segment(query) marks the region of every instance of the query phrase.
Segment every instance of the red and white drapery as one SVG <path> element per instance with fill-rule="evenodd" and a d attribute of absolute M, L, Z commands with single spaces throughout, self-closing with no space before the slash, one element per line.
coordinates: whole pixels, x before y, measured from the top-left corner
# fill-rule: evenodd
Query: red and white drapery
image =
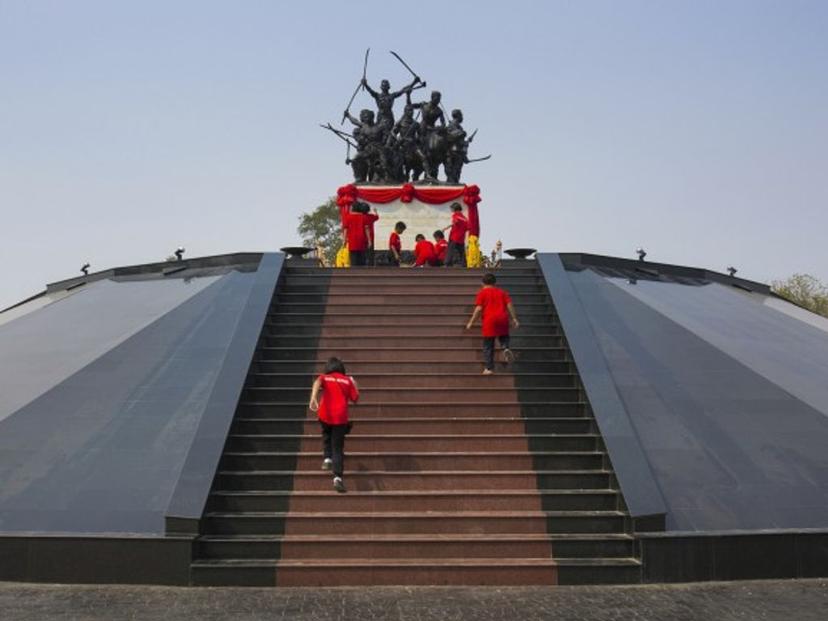
<path fill-rule="evenodd" d="M 463 203 L 467 206 L 469 223 L 469 234 L 479 238 L 480 228 L 477 204 L 481 201 L 479 187 L 475 185 L 465 185 L 461 187 L 418 187 L 408 182 L 398 187 L 368 187 L 351 184 L 340 187 L 337 192 L 337 203 L 342 217 L 349 212 L 351 206 L 356 200 L 360 199 L 370 203 L 386 203 L 398 200 L 404 203 L 409 203 L 415 200 L 428 204 L 442 204 L 462 198 Z"/>

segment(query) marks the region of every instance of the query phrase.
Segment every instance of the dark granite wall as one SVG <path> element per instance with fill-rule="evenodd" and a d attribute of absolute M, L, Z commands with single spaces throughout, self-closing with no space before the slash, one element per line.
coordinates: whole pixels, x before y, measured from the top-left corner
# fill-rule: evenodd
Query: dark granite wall
<path fill-rule="evenodd" d="M 714 284 L 695 286 L 650 281 L 633 284 L 621 279 L 611 279 L 589 270 L 559 272 L 570 283 L 583 318 L 587 320 L 633 429 L 667 506 L 666 528 L 685 531 L 760 529 L 816 528 L 828 526 L 828 412 L 812 406 L 821 403 L 826 377 L 814 370 L 828 363 L 828 334 L 767 307 L 745 292 Z M 624 455 L 618 455 L 607 445 L 624 490 Z M 604 396 L 586 388 L 594 407 L 600 410 Z M 579 342 L 569 339 L 577 362 Z M 568 336 L 567 316 L 560 316 Z"/>
<path fill-rule="evenodd" d="M 0 531 L 83 533 L 164 533 L 164 520 L 176 486 L 208 415 L 212 422 L 223 417 L 229 424 L 281 266 L 282 255 L 264 255 L 258 272 L 228 270 L 194 295 L 184 296 L 171 309 L 0 422 Z M 80 318 L 70 313 L 60 328 L 71 333 Z M 107 289 L 135 290 L 134 283 L 107 282 Z M 60 302 L 55 303 L 49 312 L 60 321 Z M 195 452 L 215 449 L 210 443 L 201 442 Z M 12 321 L 7 327 L 33 318 L 35 313 Z M 71 346 L 60 354 L 71 357 Z M 177 285 L 183 289 L 189 285 L 182 279 Z M 145 291 L 152 296 L 151 280 Z M 115 304 L 112 313 L 121 312 Z"/>

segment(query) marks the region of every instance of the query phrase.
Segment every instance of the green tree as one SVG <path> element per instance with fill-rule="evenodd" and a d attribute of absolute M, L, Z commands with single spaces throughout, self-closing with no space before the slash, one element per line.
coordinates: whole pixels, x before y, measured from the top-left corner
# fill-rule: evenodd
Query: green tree
<path fill-rule="evenodd" d="M 795 274 L 785 280 L 773 281 L 772 288 L 775 293 L 798 305 L 818 314 L 828 317 L 828 288 L 816 278 L 807 274 Z"/>
<path fill-rule="evenodd" d="M 301 214 L 300 223 L 297 230 L 302 239 L 305 246 L 314 247 L 321 246 L 323 250 L 325 259 L 328 265 L 333 265 L 336 255 L 342 244 L 340 214 L 339 209 L 334 198 L 329 198 L 327 202 L 317 207 L 312 212 Z"/>

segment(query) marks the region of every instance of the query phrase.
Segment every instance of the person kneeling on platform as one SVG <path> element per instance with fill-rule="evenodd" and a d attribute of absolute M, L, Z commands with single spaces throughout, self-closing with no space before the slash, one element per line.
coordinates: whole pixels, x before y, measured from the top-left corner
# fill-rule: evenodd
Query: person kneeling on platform
<path fill-rule="evenodd" d="M 437 266 L 438 262 L 436 252 L 433 243 L 425 239 L 425 235 L 419 234 L 415 238 L 416 243 L 414 251 L 415 259 L 414 267 Z"/>
<path fill-rule="evenodd" d="M 343 481 L 344 463 L 344 446 L 345 436 L 351 431 L 352 425 L 349 420 L 348 409 L 349 403 L 356 403 L 359 398 L 358 387 L 353 377 L 347 376 L 344 364 L 338 357 L 331 357 L 327 362 L 323 373 L 314 381 L 309 404 L 309 410 L 317 412 L 322 432 L 324 458 L 321 469 L 333 471 L 333 485 L 337 492 L 344 493 L 346 489 Z"/>
<path fill-rule="evenodd" d="M 433 233 L 435 250 L 438 262 L 438 265 L 444 265 L 447 257 L 448 242 L 446 241 L 445 236 L 442 230 L 438 230 Z"/>
<path fill-rule="evenodd" d="M 471 329 L 478 316 L 482 315 L 482 327 L 484 362 L 484 375 L 491 375 L 494 371 L 494 348 L 496 338 L 504 351 L 504 357 L 507 363 L 511 363 L 514 359 L 514 355 L 510 348 L 509 321 L 510 316 L 516 330 L 520 325 L 509 295 L 506 291 L 495 286 L 496 278 L 493 273 L 486 273 L 482 278 L 483 286 L 476 296 L 474 312 L 466 325 L 467 330 Z"/>
<path fill-rule="evenodd" d="M 389 248 L 389 262 L 391 265 L 399 267 L 401 262 L 402 252 L 401 240 L 400 237 L 407 228 L 404 222 L 398 221 L 395 225 L 394 230 L 390 235 L 388 244 Z"/>

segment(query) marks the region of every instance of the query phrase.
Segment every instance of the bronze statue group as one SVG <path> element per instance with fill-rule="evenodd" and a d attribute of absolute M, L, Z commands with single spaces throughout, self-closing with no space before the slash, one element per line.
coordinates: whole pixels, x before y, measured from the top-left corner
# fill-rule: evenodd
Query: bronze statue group
<path fill-rule="evenodd" d="M 412 92 L 427 85 L 396 53 L 391 52 L 413 75 L 412 81 L 400 90 L 392 91 L 389 80 L 381 80 L 379 92 L 370 86 L 366 76 L 368 53 L 367 51 L 362 79 L 343 114 L 343 122 L 348 119 L 354 126 L 352 134 L 335 128 L 330 123 L 321 126 L 331 131 L 347 143 L 346 163 L 352 167 L 355 182 L 384 184 L 412 182 L 439 183 L 438 176 L 441 165 L 448 184 L 459 184 L 463 166 L 469 162 L 487 160 L 490 156 L 470 160 L 468 156 L 469 147 L 477 131 L 468 136 L 463 126 L 463 112 L 459 109 L 453 109 L 448 122 L 441 101 L 442 97 L 439 91 L 432 91 L 429 100 L 412 102 Z M 350 113 L 350 106 L 360 89 L 367 91 L 375 101 L 377 111 L 362 109 L 356 118 Z M 406 101 L 401 118 L 396 121 L 393 109 L 395 101 L 404 95 Z"/>

